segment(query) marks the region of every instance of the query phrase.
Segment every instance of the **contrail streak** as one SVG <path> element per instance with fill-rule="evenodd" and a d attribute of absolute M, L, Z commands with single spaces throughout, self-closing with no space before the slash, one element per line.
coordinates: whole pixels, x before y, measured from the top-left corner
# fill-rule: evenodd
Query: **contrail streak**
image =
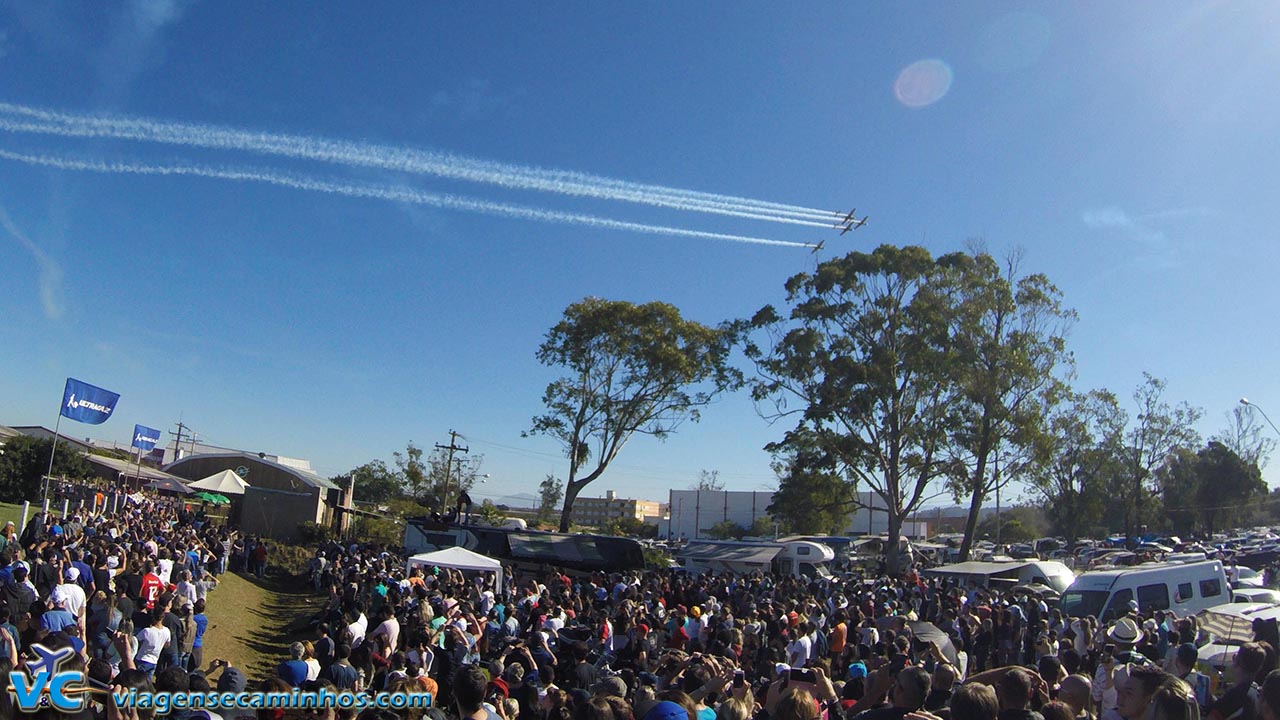
<path fill-rule="evenodd" d="M 369 198 L 485 214 L 546 222 L 587 226 L 606 229 L 783 247 L 810 248 L 810 244 L 624 221 L 583 214 L 569 213 L 480 200 L 448 194 L 432 194 L 408 188 L 354 184 L 252 169 L 227 169 L 195 165 L 156 165 L 76 159 L 45 155 L 32 155 L 0 149 L 0 159 L 59 169 L 101 173 L 169 176 L 195 176 L 208 178 L 265 183 L 294 189 L 328 193 L 351 197 Z"/>
<path fill-rule="evenodd" d="M 566 195 L 632 202 L 683 210 L 826 228 L 838 212 L 739 197 L 626 181 L 572 171 L 537 168 L 470 158 L 444 153 L 368 143 L 272 133 L 261 133 L 202 124 L 188 124 L 137 118 L 117 118 L 63 113 L 0 102 L 0 111 L 36 122 L 0 118 L 0 129 L 11 132 L 34 132 L 69 137 L 99 137 L 248 152 L 429 175 L 518 189 L 547 191 Z"/>

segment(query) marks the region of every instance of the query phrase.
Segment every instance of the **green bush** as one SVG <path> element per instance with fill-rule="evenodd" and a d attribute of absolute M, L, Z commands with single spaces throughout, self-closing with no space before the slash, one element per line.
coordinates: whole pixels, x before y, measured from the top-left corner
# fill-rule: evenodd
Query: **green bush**
<path fill-rule="evenodd" d="M 317 545 L 326 542 L 335 538 L 334 534 L 328 526 L 316 523 L 312 521 L 304 521 L 298 524 L 297 533 L 297 539 L 300 544 L 307 545 Z"/>
<path fill-rule="evenodd" d="M 363 543 L 369 542 L 395 546 L 402 545 L 404 538 L 404 530 L 402 525 L 395 520 L 387 518 L 378 518 L 360 517 L 354 523 L 354 539 Z"/>
<path fill-rule="evenodd" d="M 315 547 L 310 547 L 282 544 L 272 542 L 270 546 L 270 552 L 268 558 L 269 569 L 275 569 L 287 576 L 301 576 L 306 574 L 308 562 L 315 555 Z"/>

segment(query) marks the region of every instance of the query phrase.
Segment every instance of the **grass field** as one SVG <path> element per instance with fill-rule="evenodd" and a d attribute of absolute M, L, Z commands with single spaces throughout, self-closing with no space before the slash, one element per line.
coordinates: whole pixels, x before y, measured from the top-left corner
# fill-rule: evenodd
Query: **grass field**
<path fill-rule="evenodd" d="M 21 527 L 21 516 L 22 504 L 0 503 L 0 528 L 7 522 L 10 521 L 14 522 L 16 526 Z M 36 505 L 34 509 L 39 509 Z"/>
<path fill-rule="evenodd" d="M 216 658 L 226 659 L 243 670 L 251 681 L 261 679 L 269 675 L 279 663 L 287 659 L 288 645 L 297 640 L 314 638 L 305 628 L 306 620 L 318 609 L 317 600 L 304 581 L 270 573 L 262 583 L 249 577 L 228 573 L 219 577 L 220 585 L 209 594 L 208 608 L 209 626 L 204 639 L 204 663 Z"/>

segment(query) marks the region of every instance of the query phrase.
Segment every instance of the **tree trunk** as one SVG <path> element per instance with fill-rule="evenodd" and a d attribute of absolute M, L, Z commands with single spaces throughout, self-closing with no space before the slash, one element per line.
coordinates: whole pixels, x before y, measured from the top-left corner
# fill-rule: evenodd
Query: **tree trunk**
<path fill-rule="evenodd" d="M 885 551 L 886 569 L 889 577 L 898 577 L 901 564 L 900 542 L 902 522 L 902 518 L 895 512 L 891 510 L 888 513 L 888 527 Z"/>
<path fill-rule="evenodd" d="M 972 494 L 971 503 L 966 522 L 959 558 L 960 563 L 969 560 L 983 503 L 985 499 L 985 493 L 980 490 L 976 489 Z"/>
<path fill-rule="evenodd" d="M 569 532 L 571 520 L 572 507 L 583 485 L 578 485 L 572 482 L 566 483 L 565 494 L 559 526 L 559 531 L 563 533 Z"/>

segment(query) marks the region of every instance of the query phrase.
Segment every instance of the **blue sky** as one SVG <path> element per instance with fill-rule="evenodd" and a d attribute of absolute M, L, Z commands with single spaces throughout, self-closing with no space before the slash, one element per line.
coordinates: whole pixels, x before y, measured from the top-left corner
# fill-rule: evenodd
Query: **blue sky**
<path fill-rule="evenodd" d="M 918 242 L 941 254 L 982 237 L 994 252 L 1024 247 L 1026 270 L 1047 272 L 1081 315 L 1072 337 L 1081 388 L 1108 386 L 1126 398 L 1146 370 L 1169 380 L 1169 395 L 1205 408 L 1204 433 L 1214 432 L 1241 394 L 1280 414 L 1272 277 L 1278 258 L 1280 128 L 1280 7 L 1272 3 L 671 3 L 350 4 L 345 7 L 282 2 L 256 7 L 154 0 L 84 6 L 0 2 L 0 103 L 72 114 L 123 116 L 405 147 L 806 206 L 869 212 L 867 227 L 828 243 L 826 253 Z M 566 471 L 554 442 L 521 438 L 553 372 L 536 364 L 533 350 L 567 304 L 587 296 L 672 302 L 692 318 L 715 323 L 781 300 L 783 280 L 814 265 L 808 250 L 546 223 L 223 179 L 81 172 L 0 161 L 0 399 L 0 423 L 53 425 L 64 378 L 71 375 L 122 393 L 118 415 L 101 427 L 68 427 L 73 434 L 126 440 L 135 422 L 168 429 L 180 418 L 213 443 L 309 458 L 322 474 L 337 474 L 406 445 L 445 442 L 449 428 L 464 433 L 491 477 L 482 495 L 530 493 L 545 473 Z M 342 183 L 389 185 L 634 222 L 809 243 L 831 231 L 340 165 L 154 143 L 0 131 L 0 151 L 87 161 L 263 170 Z M 665 498 L 667 488 L 687 488 L 701 468 L 718 469 L 730 489 L 761 490 L 773 485 L 764 444 L 778 437 L 742 395 L 726 398 L 665 443 L 638 437 L 588 493 Z M 894 93 L 901 72 L 926 59 L 950 74 Z"/>

